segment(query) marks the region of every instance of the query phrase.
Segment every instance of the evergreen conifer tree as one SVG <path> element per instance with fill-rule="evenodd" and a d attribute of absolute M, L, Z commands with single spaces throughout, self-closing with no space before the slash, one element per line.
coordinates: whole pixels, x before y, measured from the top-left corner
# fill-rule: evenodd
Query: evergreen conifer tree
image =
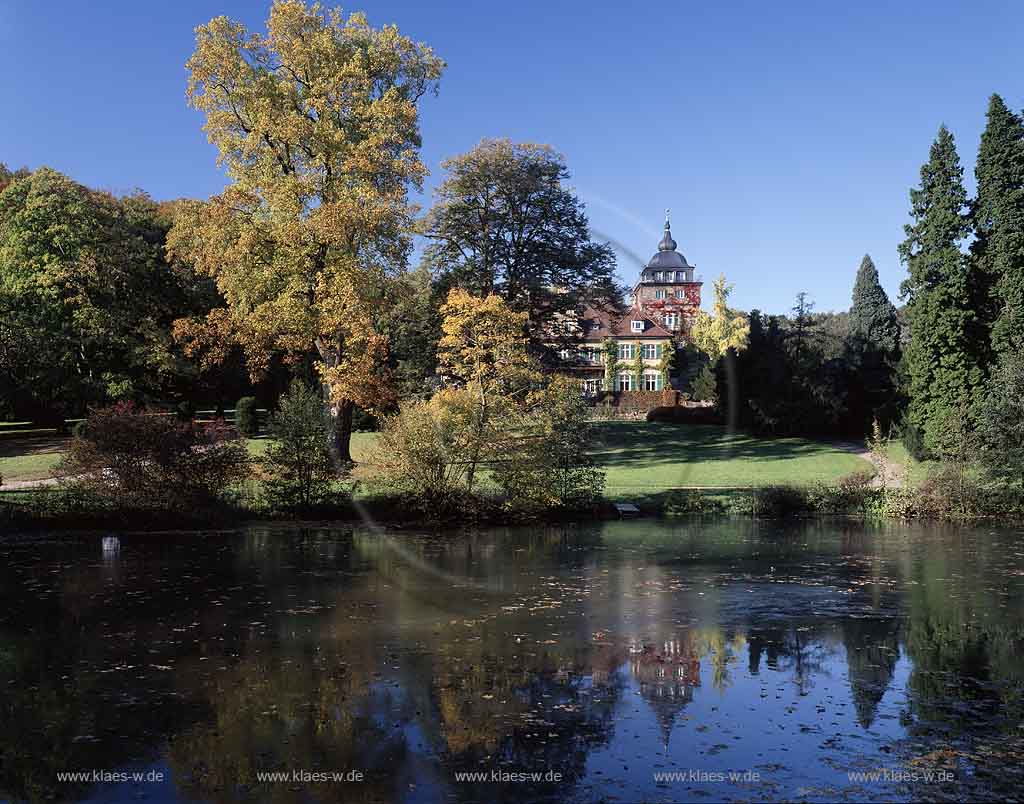
<path fill-rule="evenodd" d="M 971 210 L 976 238 L 971 250 L 984 296 L 980 303 L 986 323 L 990 325 L 992 346 L 997 354 L 1019 353 L 1024 344 L 1024 121 L 1010 110 L 999 95 L 993 95 L 990 101 L 975 170 L 979 194 Z"/>
<path fill-rule="evenodd" d="M 843 364 L 846 370 L 847 406 L 843 428 L 852 435 L 865 435 L 873 422 L 887 427 L 898 417 L 900 405 L 897 372 L 900 350 L 900 327 L 897 312 L 880 284 L 877 270 L 869 255 L 865 255 L 858 270 L 853 291 L 853 302 L 849 315 L 849 329 L 844 341 L 845 350 Z"/>
<path fill-rule="evenodd" d="M 968 201 L 962 182 L 963 173 L 952 134 L 942 125 L 930 150 L 929 160 L 922 168 L 920 186 L 910 191 L 912 223 L 905 226 L 906 239 L 898 249 L 910 275 L 901 285 L 902 296 L 907 299 L 910 335 L 906 358 L 909 381 L 909 423 L 922 431 L 928 449 L 937 448 L 944 420 L 973 402 L 979 395 L 984 382 L 983 357 L 987 349 L 987 335 L 975 304 L 972 271 L 959 246 L 970 230 L 965 210 Z"/>
<path fill-rule="evenodd" d="M 899 325 L 896 310 L 880 283 L 878 272 L 870 256 L 865 254 L 858 270 L 853 291 L 853 303 L 850 311 L 849 328 L 852 336 L 861 338 L 868 345 L 885 353 L 894 354 L 899 348 Z"/>

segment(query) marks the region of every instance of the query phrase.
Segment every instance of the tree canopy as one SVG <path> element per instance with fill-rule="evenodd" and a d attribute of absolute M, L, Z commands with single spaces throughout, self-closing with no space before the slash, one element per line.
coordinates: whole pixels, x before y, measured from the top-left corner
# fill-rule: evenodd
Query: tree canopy
<path fill-rule="evenodd" d="M 728 307 L 728 298 L 734 286 L 728 283 L 723 273 L 714 281 L 714 294 L 713 313 L 710 315 L 702 310 L 698 311 L 697 317 L 691 328 L 690 336 L 695 346 L 715 361 L 731 349 L 739 351 L 746 347 L 749 330 L 749 325 L 746 315 Z"/>
<path fill-rule="evenodd" d="M 975 302 L 974 276 L 960 246 L 969 233 L 966 193 L 962 183 L 962 170 L 952 134 L 943 125 L 930 151 L 929 160 L 921 169 L 919 186 L 911 190 L 911 223 L 905 226 L 906 239 L 899 247 L 900 258 L 906 263 L 909 275 L 900 288 L 908 306 L 910 339 L 906 352 L 910 402 L 908 412 L 910 423 L 921 431 L 929 448 L 937 445 L 944 421 L 970 406 L 983 387 L 987 338 Z"/>
<path fill-rule="evenodd" d="M 477 295 L 497 294 L 515 311 L 529 315 L 529 333 L 535 345 L 572 339 L 574 328 L 562 325 L 589 300 L 612 300 L 621 295 L 614 281 L 615 257 L 609 245 L 592 242 L 583 204 L 563 183 L 569 176 L 563 157 L 547 145 L 516 143 L 505 139 L 484 141 L 471 151 L 442 163 L 447 176 L 435 193 L 437 199 L 422 228 L 430 243 L 424 254 L 436 277 L 445 284 L 464 288 Z"/>
<path fill-rule="evenodd" d="M 51 169 L 42 168 L 30 174 L 13 175 L 0 196 L 0 405 L 15 413 L 42 420 L 83 413 L 88 403 L 161 395 L 178 370 L 169 332 L 172 319 L 193 306 L 197 289 L 186 274 L 173 270 L 161 252 L 167 225 L 155 203 L 142 192 L 119 198 L 87 188 Z"/>
<path fill-rule="evenodd" d="M 444 64 L 428 47 L 402 36 L 394 26 L 373 29 L 361 13 L 347 17 L 293 0 L 279 0 L 272 6 L 265 34 L 248 32 L 242 24 L 220 16 L 198 28 L 196 50 L 187 63 L 189 102 L 206 116 L 204 127 L 232 181 L 225 191 L 202 203 L 189 203 L 177 216 L 169 248 L 214 278 L 227 304 L 210 323 L 243 345 L 251 368 L 264 368 L 273 350 L 300 356 L 312 351 L 332 411 L 340 417 L 335 444 L 340 461 L 350 461 L 349 440 L 353 408 L 380 409 L 394 399 L 386 372 L 387 344 L 377 316 L 385 274 L 405 268 L 413 215 L 408 189 L 420 186 L 426 171 L 419 157 L 418 101 L 425 93 L 435 91 Z"/>
<path fill-rule="evenodd" d="M 853 290 L 852 305 L 849 316 L 849 330 L 851 335 L 862 338 L 865 342 L 886 353 L 896 353 L 899 347 L 900 329 L 896 310 L 880 283 L 877 269 L 870 255 L 865 254 L 858 270 Z"/>
<path fill-rule="evenodd" d="M 992 327 L 991 340 L 996 353 L 1019 352 L 1024 345 L 1024 120 L 1008 109 L 1000 96 L 993 95 L 989 103 L 986 126 L 982 136 L 975 171 L 978 189 L 972 212 L 975 240 L 971 248 L 978 270 L 973 277 L 981 293 L 979 308 L 987 323 Z"/>

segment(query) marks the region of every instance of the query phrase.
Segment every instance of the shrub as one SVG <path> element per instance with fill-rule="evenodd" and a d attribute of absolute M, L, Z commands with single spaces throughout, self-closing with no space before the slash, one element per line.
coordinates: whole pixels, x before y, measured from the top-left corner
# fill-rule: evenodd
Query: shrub
<path fill-rule="evenodd" d="M 179 510 L 209 504 L 230 485 L 245 476 L 249 458 L 244 446 L 232 432 L 219 423 L 204 427 L 178 422 L 173 416 L 146 413 L 130 403 L 119 403 L 114 406 L 93 411 L 71 441 L 57 472 L 65 483 L 123 509 L 146 510 Z"/>
<path fill-rule="evenodd" d="M 726 509 L 725 504 L 720 500 L 710 496 L 706 493 L 695 489 L 677 490 L 670 493 L 665 502 L 663 510 L 664 515 L 670 517 L 678 516 L 720 514 L 724 513 Z"/>
<path fill-rule="evenodd" d="M 507 444 L 495 462 L 493 472 L 494 479 L 506 494 L 509 506 L 517 512 L 534 513 L 548 509 L 579 510 L 594 506 L 601 497 L 605 480 L 604 471 L 596 468 L 588 450 L 591 439 L 587 404 L 579 392 L 577 383 L 565 377 L 555 376 L 538 396 L 535 406 L 518 417 L 507 433 Z"/>
<path fill-rule="evenodd" d="M 869 472 L 859 472 L 843 478 L 836 485 L 816 484 L 805 492 L 809 508 L 817 513 L 830 514 L 863 514 L 878 490 L 872 488 L 873 473 Z"/>
<path fill-rule="evenodd" d="M 384 417 L 380 434 L 370 462 L 377 466 L 379 483 L 406 496 L 413 506 L 434 515 L 441 516 L 457 509 L 464 494 L 468 467 L 467 456 L 476 433 L 473 398 L 466 390 L 447 390 L 438 393 L 428 401 L 413 401 L 403 404 L 398 414 Z"/>
<path fill-rule="evenodd" d="M 329 447 L 333 431 L 333 422 L 324 409 L 319 393 L 296 379 L 280 401 L 278 411 L 272 416 L 269 429 L 273 439 L 267 447 L 263 465 L 268 477 L 264 485 L 271 509 L 293 513 L 310 511 L 331 501 L 339 475 L 332 458 Z"/>
<path fill-rule="evenodd" d="M 742 497 L 739 503 L 740 513 L 763 518 L 782 518 L 805 514 L 811 512 L 811 506 L 807 491 L 797 487 L 785 485 L 770 485 L 754 489 Z"/>
<path fill-rule="evenodd" d="M 866 509 L 866 513 L 883 518 L 904 519 L 913 518 L 916 514 L 916 491 L 911 488 L 888 488 L 877 490 L 877 494 L 869 498 Z"/>
<path fill-rule="evenodd" d="M 1006 494 L 1003 486 L 984 486 L 962 467 L 950 464 L 940 464 L 932 469 L 925 481 L 915 487 L 875 490 L 876 494 L 866 506 L 869 513 L 889 518 L 910 519 L 961 520 L 987 516 L 1015 516 L 1020 514 L 1020 501 L 1015 493 Z"/>
<path fill-rule="evenodd" d="M 908 420 L 905 419 L 902 426 L 901 440 L 908 454 L 918 461 L 923 461 L 928 459 L 930 455 L 926 447 L 923 433 L 913 424 Z"/>
<path fill-rule="evenodd" d="M 722 424 L 722 417 L 716 408 L 708 406 L 695 407 L 681 406 L 673 406 L 669 407 L 657 407 L 650 410 L 646 416 L 646 421 L 695 425 Z"/>
<path fill-rule="evenodd" d="M 235 426 L 239 433 L 246 437 L 253 437 L 259 434 L 259 420 L 257 408 L 257 400 L 253 397 L 247 396 L 239 399 L 235 408 Z"/>
<path fill-rule="evenodd" d="M 693 399 L 697 401 L 707 401 L 714 402 L 717 398 L 717 379 L 714 371 L 710 365 L 705 365 L 697 375 L 693 382 L 692 389 Z"/>

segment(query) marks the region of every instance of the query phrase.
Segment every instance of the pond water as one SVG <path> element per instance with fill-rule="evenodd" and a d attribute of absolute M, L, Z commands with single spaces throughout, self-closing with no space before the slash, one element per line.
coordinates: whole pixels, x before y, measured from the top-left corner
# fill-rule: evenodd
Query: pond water
<path fill-rule="evenodd" d="M 559 529 L 499 530 L 448 536 L 382 533 L 373 529 L 260 527 L 213 533 L 62 535 L 0 544 L 0 798 L 108 801 L 603 801 L 997 799 L 1021 795 L 1024 734 L 1024 533 L 1010 530 L 888 526 L 819 521 L 790 525 L 718 520 L 672 524 L 639 521 Z"/>

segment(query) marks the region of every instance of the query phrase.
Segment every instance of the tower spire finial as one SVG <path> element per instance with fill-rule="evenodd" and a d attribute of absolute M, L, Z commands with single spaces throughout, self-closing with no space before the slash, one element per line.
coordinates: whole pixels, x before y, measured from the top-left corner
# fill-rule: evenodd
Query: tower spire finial
<path fill-rule="evenodd" d="M 664 235 L 659 245 L 659 251 L 673 251 L 676 249 L 677 245 L 672 237 L 670 227 L 670 209 L 666 208 L 666 215 L 664 229 Z"/>

